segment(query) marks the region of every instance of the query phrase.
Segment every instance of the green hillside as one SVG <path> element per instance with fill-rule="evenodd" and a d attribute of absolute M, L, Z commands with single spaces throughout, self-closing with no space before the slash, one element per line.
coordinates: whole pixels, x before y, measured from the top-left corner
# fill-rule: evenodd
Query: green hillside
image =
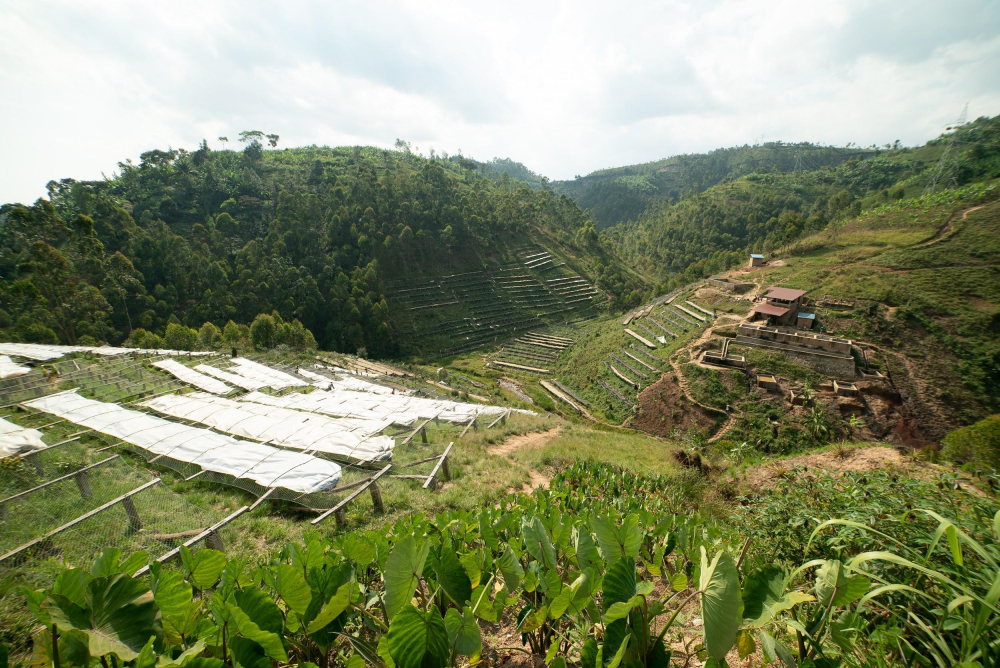
<path fill-rule="evenodd" d="M 8 340 L 73 343 L 92 341 L 121 342 L 138 328 L 162 337 L 171 322 L 197 329 L 209 321 L 220 329 L 229 321 L 248 326 L 258 314 L 278 313 L 285 321 L 299 320 L 323 349 L 353 352 L 362 348 L 379 357 L 419 351 L 422 326 L 387 294 L 399 294 L 398 286 L 445 276 L 479 272 L 485 300 L 494 283 L 493 275 L 523 264 L 523 256 L 540 245 L 560 257 L 555 273 L 541 278 L 540 296 L 551 296 L 544 282 L 564 274 L 582 277 L 595 288 L 591 303 L 569 303 L 557 296 L 525 303 L 501 297 L 510 306 L 502 319 L 462 311 L 440 317 L 473 318 L 472 335 L 502 335 L 519 321 L 553 317 L 586 307 L 627 303 L 646 290 L 642 277 L 626 268 L 597 237 L 591 222 L 574 202 L 499 174 L 495 180 L 450 160 L 426 159 L 408 153 L 360 147 L 266 150 L 252 136 L 244 151 L 180 150 L 144 152 L 139 164 L 121 163 L 119 173 L 105 181 L 82 182 L 71 179 L 49 182 L 49 197 L 30 205 L 10 204 L 0 209 L 0 337 Z"/>
<path fill-rule="evenodd" d="M 681 155 L 648 163 L 599 170 L 572 180 L 552 182 L 552 186 L 556 192 L 570 196 L 591 213 L 600 229 L 636 219 L 651 206 L 681 199 L 705 190 L 728 179 L 738 178 L 757 171 L 800 172 L 835 166 L 847 160 L 863 160 L 878 154 L 876 149 L 826 147 L 807 143 L 770 142 L 760 145 L 725 148 L 702 154 Z"/>
<path fill-rule="evenodd" d="M 940 137 L 916 149 L 897 148 L 854 155 L 830 148 L 827 157 L 839 164 L 801 171 L 782 171 L 781 165 L 761 166 L 743 176 L 732 176 L 701 192 L 690 192 L 674 203 L 656 199 L 634 219 L 604 231 L 622 255 L 667 286 L 680 285 L 739 264 L 749 252 L 769 252 L 838 221 L 848 220 L 864 211 L 919 195 L 942 164 L 940 160 L 948 143 L 954 140 L 954 149 L 944 171 L 958 185 L 1000 176 L 1000 118 L 982 118 L 957 130 L 955 136 Z"/>

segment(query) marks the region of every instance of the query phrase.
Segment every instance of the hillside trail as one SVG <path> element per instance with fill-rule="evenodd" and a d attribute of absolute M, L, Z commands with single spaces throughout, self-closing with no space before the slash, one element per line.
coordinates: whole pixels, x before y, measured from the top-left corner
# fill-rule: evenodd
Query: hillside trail
<path fill-rule="evenodd" d="M 980 209 L 986 205 L 978 205 L 963 210 L 952 215 L 937 231 L 931 239 L 925 242 L 915 245 L 914 248 L 924 248 L 936 244 L 949 238 L 956 232 L 955 222 L 961 213 L 961 220 L 966 221 L 968 214 Z"/>
<path fill-rule="evenodd" d="M 489 453 L 507 458 L 511 463 L 518 465 L 511 455 L 519 450 L 539 448 L 555 438 L 561 431 L 561 425 L 543 432 L 533 432 L 521 435 L 510 436 L 501 445 L 488 449 Z M 550 483 L 550 478 L 532 468 L 528 468 L 529 482 L 522 485 L 521 491 L 531 492 Z"/>

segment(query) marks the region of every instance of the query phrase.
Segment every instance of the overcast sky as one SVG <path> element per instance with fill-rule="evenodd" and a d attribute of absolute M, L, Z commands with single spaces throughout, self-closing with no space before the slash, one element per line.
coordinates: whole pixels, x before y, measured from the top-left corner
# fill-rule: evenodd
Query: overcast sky
<path fill-rule="evenodd" d="M 115 171 L 118 162 L 153 148 L 195 148 L 203 137 L 218 149 L 217 137 L 251 128 L 281 135 L 279 146 L 366 144 L 391 147 L 398 136 L 421 149 L 463 153 L 474 158 L 511 157 L 556 180 L 598 169 L 763 140 L 810 141 L 827 144 L 920 143 L 938 134 L 968 101 L 970 117 L 1000 114 L 1000 4 L 999 0 L 719 2 L 473 2 L 419 0 L 391 2 L 140 2 L 0 0 L 0 202 L 35 200 L 51 178 L 95 179 Z"/>

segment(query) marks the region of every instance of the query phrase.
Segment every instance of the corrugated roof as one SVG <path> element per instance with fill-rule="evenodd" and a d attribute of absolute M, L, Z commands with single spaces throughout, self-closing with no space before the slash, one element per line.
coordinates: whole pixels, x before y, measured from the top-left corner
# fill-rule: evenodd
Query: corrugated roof
<path fill-rule="evenodd" d="M 794 301 L 806 294 L 806 291 L 786 288 L 771 287 L 765 297 L 767 299 L 776 299 L 786 301 Z"/>
<path fill-rule="evenodd" d="M 763 304 L 759 304 L 754 307 L 755 312 L 778 317 L 783 316 L 789 312 L 790 309 L 778 307 L 765 303 Z"/>
<path fill-rule="evenodd" d="M 800 312 L 797 314 L 797 318 L 806 319 L 815 319 L 815 313 L 810 313 Z"/>
<path fill-rule="evenodd" d="M 751 253 L 750 256 L 751 258 L 758 259 L 764 259 L 764 255 L 760 254 L 755 254 Z"/>

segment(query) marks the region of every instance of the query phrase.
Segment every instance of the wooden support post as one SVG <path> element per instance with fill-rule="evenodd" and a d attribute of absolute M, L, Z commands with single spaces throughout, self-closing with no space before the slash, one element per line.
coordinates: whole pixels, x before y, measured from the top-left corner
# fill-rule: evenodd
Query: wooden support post
<path fill-rule="evenodd" d="M 345 510 L 346 506 L 384 475 L 392 468 L 392 464 L 388 464 L 373 476 L 365 481 L 365 484 L 361 486 L 350 495 L 342 500 L 332 508 L 324 512 L 310 523 L 316 525 L 331 515 L 335 515 L 339 526 L 342 526 L 346 519 Z"/>
<path fill-rule="evenodd" d="M 191 547 L 203 539 L 205 539 L 211 534 L 216 532 L 249 510 L 249 506 L 243 506 L 226 518 L 212 526 L 202 531 L 193 537 L 183 543 L 183 547 Z M 157 559 L 156 562 L 163 563 L 176 556 L 180 553 L 180 546 L 171 550 Z M 136 573 L 133 577 L 140 577 L 148 573 L 149 567 L 145 566 Z"/>
<path fill-rule="evenodd" d="M 427 489 L 434 485 L 437 474 L 444 464 L 455 442 L 451 442 L 447 447 L 435 466 L 427 477 L 423 486 L 423 489 Z"/>
<path fill-rule="evenodd" d="M 225 546 L 220 534 L 219 535 L 218 531 L 212 530 L 205 538 L 206 547 L 221 552 L 225 552 Z"/>
<path fill-rule="evenodd" d="M 425 426 L 420 429 L 421 439 L 422 443 L 427 444 L 428 440 L 426 430 L 426 426 Z"/>
<path fill-rule="evenodd" d="M 334 513 L 336 524 L 338 528 L 342 528 L 346 526 L 346 508 L 338 508 Z"/>
<path fill-rule="evenodd" d="M 122 499 L 121 503 L 129 519 L 129 533 L 134 533 L 142 528 L 142 521 L 131 497 L 127 497 Z"/>
<path fill-rule="evenodd" d="M 92 491 L 86 471 L 81 471 L 75 474 L 74 479 L 77 485 L 81 495 L 84 500 L 89 500 L 93 496 Z"/>
<path fill-rule="evenodd" d="M 75 526 L 123 501 L 148 488 L 160 483 L 159 477 L 154 479 L 124 495 L 110 501 L 59 527 L 42 535 L 23 545 L 1 556 L 0 561 L 1 562 L 47 540 L 53 536 Z"/>
<path fill-rule="evenodd" d="M 470 428 L 474 427 L 476 422 L 476 417 L 473 417 L 460 434 L 458 438 L 460 439 L 463 438 Z"/>
<path fill-rule="evenodd" d="M 370 493 L 374 509 L 378 514 L 384 513 L 384 505 L 380 489 L 377 482 L 373 482 L 369 488 Z"/>

